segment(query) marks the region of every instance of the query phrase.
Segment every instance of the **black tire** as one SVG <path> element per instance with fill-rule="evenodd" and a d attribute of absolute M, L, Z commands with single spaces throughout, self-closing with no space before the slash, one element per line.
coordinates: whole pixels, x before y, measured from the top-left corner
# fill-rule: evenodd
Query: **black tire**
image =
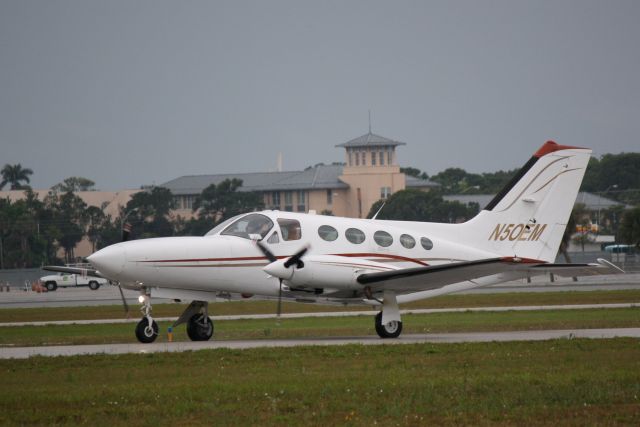
<path fill-rule="evenodd" d="M 143 318 L 137 325 L 135 332 L 138 340 L 142 343 L 152 343 L 157 338 L 159 329 L 158 325 L 156 321 L 152 321 L 151 327 L 149 327 L 149 323 L 147 318 Z"/>
<path fill-rule="evenodd" d="M 49 281 L 48 283 L 47 281 L 45 285 L 47 290 L 52 292 L 57 290 L 57 283 L 54 281 Z"/>
<path fill-rule="evenodd" d="M 187 324 L 187 333 L 189 337 L 192 341 L 206 341 L 210 339 L 213 335 L 214 327 L 213 322 L 210 318 L 199 313 L 192 316 L 189 320 Z"/>
<path fill-rule="evenodd" d="M 99 289 L 100 288 L 100 284 L 96 281 L 90 281 L 89 284 L 89 288 L 94 291 Z"/>
<path fill-rule="evenodd" d="M 382 324 L 382 312 L 379 312 L 375 317 L 375 327 L 376 331 L 380 337 L 384 339 L 389 338 L 395 338 L 399 337 L 402 331 L 402 321 L 392 321 L 385 325 Z"/>

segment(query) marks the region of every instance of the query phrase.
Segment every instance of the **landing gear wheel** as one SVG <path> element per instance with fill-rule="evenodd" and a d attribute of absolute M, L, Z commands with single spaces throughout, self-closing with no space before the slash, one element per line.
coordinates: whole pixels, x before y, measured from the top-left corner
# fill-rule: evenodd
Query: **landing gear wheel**
<path fill-rule="evenodd" d="M 91 290 L 95 290 L 99 289 L 100 285 L 97 281 L 90 281 L 89 283 L 89 287 Z"/>
<path fill-rule="evenodd" d="M 135 333 L 138 340 L 142 343 L 152 343 L 157 338 L 159 329 L 156 321 L 152 321 L 151 327 L 147 318 L 143 318 L 137 325 Z"/>
<path fill-rule="evenodd" d="M 52 281 L 53 282 L 48 282 L 45 284 L 48 291 L 56 291 L 57 287 L 57 283 Z"/>
<path fill-rule="evenodd" d="M 210 339 L 213 335 L 214 328 L 212 320 L 207 316 L 203 314 L 199 313 L 193 315 L 189 320 L 187 324 L 187 333 L 189 337 L 192 341 L 206 341 Z"/>
<path fill-rule="evenodd" d="M 392 321 L 384 325 L 382 323 L 382 312 L 379 312 L 375 317 L 375 327 L 376 331 L 381 338 L 397 338 L 401 334 L 402 330 L 402 321 Z"/>

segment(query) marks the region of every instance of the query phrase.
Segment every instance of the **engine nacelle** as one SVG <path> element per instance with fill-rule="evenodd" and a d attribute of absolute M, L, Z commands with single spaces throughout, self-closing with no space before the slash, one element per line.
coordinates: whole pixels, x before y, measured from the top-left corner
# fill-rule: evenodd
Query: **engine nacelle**
<path fill-rule="evenodd" d="M 394 270 L 398 268 L 389 265 L 360 258 L 331 255 L 308 255 L 303 258 L 304 267 L 298 269 L 296 266 L 284 267 L 285 260 L 277 260 L 263 269 L 270 275 L 281 278 L 291 287 L 328 288 L 347 290 L 360 290 L 364 287 L 356 281 L 359 274 Z"/>

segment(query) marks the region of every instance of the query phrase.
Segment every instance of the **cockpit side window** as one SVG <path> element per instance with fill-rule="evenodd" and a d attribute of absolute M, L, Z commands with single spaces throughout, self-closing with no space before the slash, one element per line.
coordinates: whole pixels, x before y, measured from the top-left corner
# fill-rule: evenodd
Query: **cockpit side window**
<path fill-rule="evenodd" d="M 301 227 L 299 221 L 291 219 L 287 219 L 279 218 L 277 221 L 281 229 L 282 239 L 286 241 L 298 240 L 301 239 Z"/>
<path fill-rule="evenodd" d="M 271 244 L 275 244 L 279 243 L 280 240 L 279 239 L 278 232 L 276 231 L 267 239 L 267 243 Z"/>
<path fill-rule="evenodd" d="M 259 214 L 249 214 L 237 220 L 227 227 L 220 235 L 230 235 L 250 239 L 252 235 L 260 235 L 261 239 L 265 237 L 274 225 L 272 221 L 266 216 Z"/>

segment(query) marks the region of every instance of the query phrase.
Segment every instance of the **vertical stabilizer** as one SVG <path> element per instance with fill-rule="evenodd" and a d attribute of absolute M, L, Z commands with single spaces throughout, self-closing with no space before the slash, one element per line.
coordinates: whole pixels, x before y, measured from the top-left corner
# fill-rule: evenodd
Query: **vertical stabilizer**
<path fill-rule="evenodd" d="M 474 246 L 503 256 L 515 256 L 523 258 L 530 258 L 550 262 L 554 261 L 589 160 L 591 150 L 577 147 L 563 146 L 549 140 L 537 151 L 514 177 L 475 218 L 463 225 L 465 237 L 470 238 Z"/>

